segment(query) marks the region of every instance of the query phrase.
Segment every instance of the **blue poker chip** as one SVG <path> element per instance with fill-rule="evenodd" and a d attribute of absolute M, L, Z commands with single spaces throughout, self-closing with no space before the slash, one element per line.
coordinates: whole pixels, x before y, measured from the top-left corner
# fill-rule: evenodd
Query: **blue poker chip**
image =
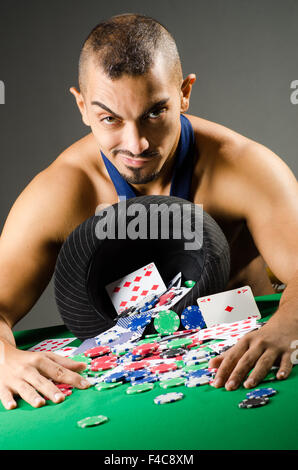
<path fill-rule="evenodd" d="M 187 374 L 189 378 L 198 378 L 204 376 L 210 376 L 213 374 L 207 369 L 198 369 L 200 370 L 190 371 L 189 370 L 188 374 Z"/>
<path fill-rule="evenodd" d="M 151 322 L 151 315 L 149 314 L 143 314 L 136 316 L 129 321 L 127 325 L 127 329 L 133 331 L 135 331 L 146 326 L 147 325 Z"/>
<path fill-rule="evenodd" d="M 141 379 L 137 380 L 137 384 L 144 383 L 153 383 L 157 381 L 159 381 L 159 377 L 155 375 L 149 375 Z"/>
<path fill-rule="evenodd" d="M 111 383 L 120 381 L 125 380 L 125 376 L 124 372 L 114 372 L 116 373 L 112 373 L 105 377 L 104 377 L 103 381 L 107 383 Z"/>
<path fill-rule="evenodd" d="M 200 310 L 198 306 L 193 305 L 184 309 L 181 314 L 181 322 L 185 329 L 188 329 L 205 328 L 206 326 L 204 319 Z"/>
<path fill-rule="evenodd" d="M 278 392 L 275 389 L 271 388 L 257 388 L 259 389 L 251 390 L 253 391 L 247 393 L 246 396 L 248 398 L 258 398 L 269 397 L 274 395 Z"/>
<path fill-rule="evenodd" d="M 150 375 L 151 374 L 149 370 L 143 369 L 144 370 L 129 371 L 129 373 L 130 374 L 126 375 L 126 380 L 129 381 L 133 382 L 146 377 Z"/>

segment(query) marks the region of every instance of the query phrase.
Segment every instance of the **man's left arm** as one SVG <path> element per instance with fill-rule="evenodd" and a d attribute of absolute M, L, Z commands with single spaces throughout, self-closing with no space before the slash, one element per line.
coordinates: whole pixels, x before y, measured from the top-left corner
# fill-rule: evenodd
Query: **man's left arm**
<path fill-rule="evenodd" d="M 287 378 L 292 369 L 291 354 L 291 344 L 294 340 L 298 340 L 298 182 L 289 168 L 278 156 L 262 145 L 253 142 L 246 145 L 238 162 L 237 177 L 241 183 L 243 215 L 260 253 L 271 270 L 286 286 L 281 298 L 280 304 L 278 309 L 265 326 L 244 336 L 238 343 L 226 352 L 210 361 L 210 366 L 218 369 L 214 384 L 217 388 L 225 385 L 227 390 L 234 390 L 244 381 L 250 371 L 253 370 L 243 385 L 247 388 L 255 387 L 267 374 L 274 364 L 279 364 L 277 379 Z"/>

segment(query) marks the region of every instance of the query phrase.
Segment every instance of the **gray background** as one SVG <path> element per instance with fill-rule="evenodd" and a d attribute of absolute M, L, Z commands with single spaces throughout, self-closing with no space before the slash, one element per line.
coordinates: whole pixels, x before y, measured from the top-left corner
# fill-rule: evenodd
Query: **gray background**
<path fill-rule="evenodd" d="M 298 0 L 161 0 L 157 1 L 117 0 L 102 1 L 88 0 L 2 0 L 0 8 L 0 78 L 5 84 L 6 103 L 0 106 L 0 148 L 1 152 L 0 217 L 1 230 L 11 206 L 20 193 L 35 175 L 50 164 L 64 149 L 90 131 L 82 123 L 69 87 L 77 84 L 77 62 L 82 43 L 93 27 L 103 19 L 119 13 L 134 12 L 150 15 L 164 24 L 175 36 L 182 61 L 184 76 L 192 72 L 197 74 L 197 82 L 193 89 L 190 113 L 222 124 L 269 147 L 283 159 L 297 176 L 298 172 L 297 148 L 298 106 L 290 103 L 290 83 L 298 78 L 297 59 L 298 43 L 297 32 Z M 34 328 L 62 323 L 56 308 L 52 281 L 30 313 L 16 325 L 15 330 Z"/>

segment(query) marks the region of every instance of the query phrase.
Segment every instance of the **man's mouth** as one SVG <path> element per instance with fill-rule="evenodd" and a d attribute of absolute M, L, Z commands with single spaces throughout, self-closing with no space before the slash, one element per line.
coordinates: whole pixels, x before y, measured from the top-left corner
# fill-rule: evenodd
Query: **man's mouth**
<path fill-rule="evenodd" d="M 121 158 L 123 162 L 127 165 L 135 167 L 140 167 L 144 166 L 149 163 L 152 159 L 153 158 L 140 159 L 142 158 L 133 158 L 122 155 L 120 155 Z"/>

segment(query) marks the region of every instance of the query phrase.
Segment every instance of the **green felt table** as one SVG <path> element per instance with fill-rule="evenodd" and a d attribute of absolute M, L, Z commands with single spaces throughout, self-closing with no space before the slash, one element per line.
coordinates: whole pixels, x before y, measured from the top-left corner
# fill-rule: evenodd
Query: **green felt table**
<path fill-rule="evenodd" d="M 298 426 L 298 408 L 296 404 L 298 385 L 298 367 L 294 367 L 290 377 L 284 381 L 269 382 L 269 386 L 274 386 L 278 392 L 265 407 L 254 409 L 239 409 L 238 404 L 245 396 L 247 391 L 243 388 L 230 392 L 223 389 L 216 389 L 208 385 L 196 388 L 176 387 L 175 391 L 182 392 L 186 395 L 181 401 L 164 405 L 156 405 L 153 401 L 154 397 L 164 392 L 156 382 L 152 391 L 134 395 L 126 395 L 127 384 L 109 391 L 99 392 L 92 387 L 87 390 L 76 390 L 60 404 L 49 402 L 43 407 L 35 409 L 22 400 L 18 400 L 18 408 L 7 412 L 0 403 L 0 449 L 57 449 L 150 450 L 211 450 L 264 449 L 293 450 L 298 448 L 297 438 Z M 26 349 L 44 339 L 67 337 L 71 334 L 62 326 L 14 333 L 19 348 Z M 281 294 L 256 298 L 262 316 L 268 316 L 277 310 Z M 108 422 L 100 426 L 82 429 L 77 426 L 77 421 L 85 417 L 102 414 L 109 418 Z M 70 345 L 79 345 L 80 341 L 76 340 Z"/>

